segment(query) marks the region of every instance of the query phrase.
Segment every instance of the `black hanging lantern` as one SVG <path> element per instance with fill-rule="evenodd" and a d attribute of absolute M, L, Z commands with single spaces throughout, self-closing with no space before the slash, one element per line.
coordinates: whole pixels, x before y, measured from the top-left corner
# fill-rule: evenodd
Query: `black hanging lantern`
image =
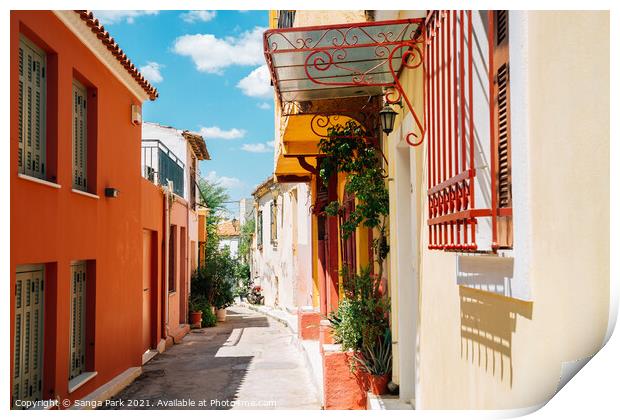
<path fill-rule="evenodd" d="M 385 134 L 389 135 L 393 131 L 394 125 L 395 120 L 397 113 L 392 107 L 386 104 L 379 113 L 380 115 L 383 131 Z"/>

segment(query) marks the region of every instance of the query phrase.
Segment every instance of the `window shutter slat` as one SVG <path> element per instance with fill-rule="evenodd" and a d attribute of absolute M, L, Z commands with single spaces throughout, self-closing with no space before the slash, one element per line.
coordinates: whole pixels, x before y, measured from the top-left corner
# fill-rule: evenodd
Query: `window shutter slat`
<path fill-rule="evenodd" d="M 73 86 L 73 165 L 73 188 L 87 191 L 87 122 L 86 105 L 87 93 L 86 88 L 76 81 L 74 81 Z"/>
<path fill-rule="evenodd" d="M 510 70 L 509 61 L 508 10 L 499 10 L 494 12 L 494 22 L 495 26 L 493 60 L 494 105 L 493 126 L 496 145 L 494 152 L 495 168 L 495 180 L 496 190 L 494 191 L 497 209 L 512 209 L 511 148 L 510 111 Z M 496 245 L 500 248 L 511 248 L 513 244 L 512 229 L 512 215 L 497 215 L 497 234 Z"/>
<path fill-rule="evenodd" d="M 72 272 L 71 320 L 70 323 L 71 327 L 70 348 L 70 368 L 69 379 L 73 379 L 85 371 L 85 353 L 86 347 L 85 343 L 86 315 L 86 295 L 87 285 L 86 262 L 83 261 L 73 264 L 71 268 Z"/>
<path fill-rule="evenodd" d="M 28 400 L 33 401 L 41 399 L 43 332 L 44 321 L 43 314 L 44 297 L 41 286 L 43 279 L 43 268 L 16 273 L 14 343 L 14 355 L 12 400 L 13 406 L 16 400 Z"/>
<path fill-rule="evenodd" d="M 46 134 L 45 130 L 46 94 L 46 87 L 44 76 L 46 57 L 45 52 L 22 38 L 20 44 L 18 57 L 19 63 L 18 116 L 19 120 L 18 125 L 18 164 L 19 172 L 40 178 L 45 178 L 45 144 Z"/>

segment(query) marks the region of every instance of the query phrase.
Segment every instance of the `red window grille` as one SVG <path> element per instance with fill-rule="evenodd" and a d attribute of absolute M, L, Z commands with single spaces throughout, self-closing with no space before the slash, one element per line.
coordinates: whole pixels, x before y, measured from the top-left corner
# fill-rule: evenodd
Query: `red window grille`
<path fill-rule="evenodd" d="M 499 16 L 503 30 L 495 36 L 494 27 L 497 14 L 489 13 L 489 29 L 493 35 L 489 37 L 489 75 L 491 104 L 489 108 L 491 123 L 489 137 L 490 147 L 492 203 L 486 208 L 476 208 L 474 189 L 476 173 L 475 162 L 476 147 L 474 122 L 473 63 L 473 24 L 471 11 L 431 11 L 427 17 L 425 27 L 426 34 L 425 57 L 425 119 L 427 130 L 428 231 L 429 235 L 429 249 L 456 251 L 477 251 L 476 229 L 479 217 L 492 217 L 492 250 L 512 247 L 512 220 L 506 220 L 511 214 L 510 144 L 508 103 L 507 48 L 497 48 L 505 57 L 502 63 L 507 65 L 501 69 L 493 68 L 493 61 L 498 43 L 507 44 L 507 13 Z"/>

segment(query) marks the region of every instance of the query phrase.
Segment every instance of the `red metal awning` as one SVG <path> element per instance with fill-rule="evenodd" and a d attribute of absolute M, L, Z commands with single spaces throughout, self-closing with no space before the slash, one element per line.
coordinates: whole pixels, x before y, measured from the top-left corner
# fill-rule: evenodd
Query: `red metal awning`
<path fill-rule="evenodd" d="M 265 55 L 275 89 L 280 102 L 304 101 L 361 96 L 371 96 L 385 94 L 387 103 L 398 103 L 402 100 L 412 113 L 420 132 L 418 141 L 421 141 L 423 127 L 399 81 L 398 75 L 403 67 L 416 68 L 423 66 L 424 18 L 411 19 L 275 29 L 267 30 L 264 34 L 264 45 Z"/>

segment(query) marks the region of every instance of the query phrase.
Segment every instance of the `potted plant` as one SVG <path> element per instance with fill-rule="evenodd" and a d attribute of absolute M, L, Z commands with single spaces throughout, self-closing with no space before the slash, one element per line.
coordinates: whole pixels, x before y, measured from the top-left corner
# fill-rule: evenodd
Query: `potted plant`
<path fill-rule="evenodd" d="M 226 279 L 223 279 L 216 284 L 216 285 L 212 303 L 216 310 L 216 314 L 218 322 L 225 322 L 226 318 L 226 308 L 232 305 L 234 302 L 233 286 L 232 282 Z"/>
<path fill-rule="evenodd" d="M 189 302 L 189 313 L 190 325 L 197 328 L 201 327 L 202 323 L 202 311 L 198 297 L 192 296 Z"/>
<path fill-rule="evenodd" d="M 387 387 L 390 377 L 392 357 L 391 344 L 391 335 L 389 329 L 383 335 L 383 337 L 376 341 L 374 345 L 364 346 L 361 351 L 353 355 L 353 358 L 361 370 L 367 374 L 370 391 L 376 395 L 381 395 L 387 393 Z"/>

